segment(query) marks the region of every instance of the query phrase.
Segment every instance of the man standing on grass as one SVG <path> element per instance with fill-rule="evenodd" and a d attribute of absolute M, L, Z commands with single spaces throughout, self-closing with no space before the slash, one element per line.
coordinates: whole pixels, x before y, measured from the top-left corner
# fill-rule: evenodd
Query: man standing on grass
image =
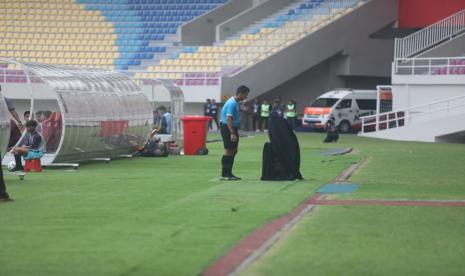
<path fill-rule="evenodd" d="M 236 95 L 232 97 L 226 102 L 221 111 L 221 117 L 220 128 L 225 150 L 222 159 L 222 171 L 221 180 L 240 180 L 241 178 L 237 177 L 232 174 L 232 170 L 236 153 L 237 155 L 239 139 L 238 129 L 240 125 L 239 114 L 239 103 L 247 98 L 249 92 L 249 88 L 243 85 L 236 90 Z"/>

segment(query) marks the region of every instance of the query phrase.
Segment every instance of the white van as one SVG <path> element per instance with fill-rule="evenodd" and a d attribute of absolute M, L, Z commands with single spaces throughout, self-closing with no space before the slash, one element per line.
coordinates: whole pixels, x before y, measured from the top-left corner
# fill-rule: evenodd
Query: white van
<path fill-rule="evenodd" d="M 377 113 L 376 112 L 376 106 L 377 94 L 376 90 L 362 90 L 339 89 L 325 93 L 317 98 L 310 106 L 304 109 L 304 116 L 302 120 L 302 125 L 318 129 L 324 129 L 327 122 L 330 117 L 335 117 L 335 122 L 341 132 L 344 133 L 360 130 L 361 126 L 361 122 L 360 117 Z"/>

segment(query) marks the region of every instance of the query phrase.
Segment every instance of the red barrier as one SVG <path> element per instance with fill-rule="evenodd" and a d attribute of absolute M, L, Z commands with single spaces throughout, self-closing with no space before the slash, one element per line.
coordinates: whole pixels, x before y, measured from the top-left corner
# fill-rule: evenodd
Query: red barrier
<path fill-rule="evenodd" d="M 459 0 L 400 0 L 399 3 L 399 17 L 398 15 L 399 28 L 423 28 L 428 26 L 455 13 L 465 9 L 465 1 Z"/>
<path fill-rule="evenodd" d="M 127 130 L 128 126 L 128 121 L 126 120 L 118 120 L 114 121 L 102 121 L 100 130 L 98 134 L 99 137 L 106 137 L 118 134 L 122 134 Z"/>

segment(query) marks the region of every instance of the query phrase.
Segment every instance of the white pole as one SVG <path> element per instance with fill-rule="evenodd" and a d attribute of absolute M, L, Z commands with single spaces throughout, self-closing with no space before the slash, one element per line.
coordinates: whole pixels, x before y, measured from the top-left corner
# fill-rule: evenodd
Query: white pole
<path fill-rule="evenodd" d="M 379 129 L 378 122 L 379 121 L 380 105 L 380 93 L 381 87 L 379 86 L 377 86 L 377 105 L 375 117 L 376 118 L 375 123 L 376 123 L 375 127 L 376 133 Z"/>

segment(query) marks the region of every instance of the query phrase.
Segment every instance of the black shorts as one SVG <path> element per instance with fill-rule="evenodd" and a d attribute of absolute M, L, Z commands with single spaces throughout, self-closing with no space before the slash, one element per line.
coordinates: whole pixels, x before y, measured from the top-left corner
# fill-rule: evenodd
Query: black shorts
<path fill-rule="evenodd" d="M 237 136 L 237 140 L 236 142 L 232 142 L 231 139 L 231 133 L 229 129 L 226 124 L 221 124 L 221 135 L 223 140 L 224 146 L 225 149 L 229 149 L 233 150 L 238 148 L 239 138 L 238 132 L 238 128 L 236 127 L 234 127 L 234 131 Z"/>

